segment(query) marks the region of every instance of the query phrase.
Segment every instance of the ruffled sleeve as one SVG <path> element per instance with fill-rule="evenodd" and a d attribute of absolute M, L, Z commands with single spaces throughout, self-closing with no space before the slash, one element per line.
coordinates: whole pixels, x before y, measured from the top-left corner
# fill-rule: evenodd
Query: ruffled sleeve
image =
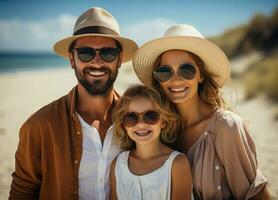
<path fill-rule="evenodd" d="M 232 193 L 235 199 L 249 199 L 263 189 L 267 183 L 267 181 L 258 168 L 255 145 L 248 128 L 246 124 L 241 117 L 234 113 L 229 111 L 223 111 L 217 118 L 215 122 L 214 130 L 215 136 L 215 144 L 218 155 L 223 165 L 225 171 L 225 175 L 229 186 Z"/>

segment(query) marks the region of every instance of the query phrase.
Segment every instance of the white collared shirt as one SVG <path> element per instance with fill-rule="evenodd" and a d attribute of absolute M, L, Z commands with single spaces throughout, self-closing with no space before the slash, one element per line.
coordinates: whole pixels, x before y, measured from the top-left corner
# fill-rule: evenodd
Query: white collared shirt
<path fill-rule="evenodd" d="M 110 176 L 110 166 L 114 158 L 119 154 L 121 150 L 118 145 L 116 145 L 115 139 L 113 136 L 113 125 L 108 129 L 104 141 L 102 146 L 102 144 L 98 130 L 85 122 L 79 114 L 78 117 L 82 127 L 83 137 L 83 141 L 82 154 L 80 166 L 79 171 L 79 200 L 104 200 L 109 199 L 110 189 L 109 174 Z"/>

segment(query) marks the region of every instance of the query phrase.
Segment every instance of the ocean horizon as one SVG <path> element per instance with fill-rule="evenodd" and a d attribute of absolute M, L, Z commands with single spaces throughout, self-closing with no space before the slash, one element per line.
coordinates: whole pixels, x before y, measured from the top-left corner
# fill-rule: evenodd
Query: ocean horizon
<path fill-rule="evenodd" d="M 64 68 L 69 67 L 69 61 L 53 53 L 49 52 L 0 52 L 0 73 L 10 73 L 23 71 L 30 70 L 40 70 L 45 69 Z"/>

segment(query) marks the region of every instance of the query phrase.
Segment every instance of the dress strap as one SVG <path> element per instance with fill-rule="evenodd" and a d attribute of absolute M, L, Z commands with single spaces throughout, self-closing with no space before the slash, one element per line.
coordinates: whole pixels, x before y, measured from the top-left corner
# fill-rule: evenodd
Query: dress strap
<path fill-rule="evenodd" d="M 183 155 L 185 155 L 177 151 L 173 151 L 170 155 L 166 162 L 168 162 L 167 164 L 169 169 L 168 174 L 168 195 L 167 200 L 170 200 L 171 198 L 171 173 L 172 165 L 173 161 L 177 155 L 181 154 Z"/>
<path fill-rule="evenodd" d="M 122 152 L 118 155 L 116 159 L 115 172 L 116 175 L 120 173 L 120 171 L 128 164 L 126 164 L 128 161 L 129 151 L 124 151 Z"/>

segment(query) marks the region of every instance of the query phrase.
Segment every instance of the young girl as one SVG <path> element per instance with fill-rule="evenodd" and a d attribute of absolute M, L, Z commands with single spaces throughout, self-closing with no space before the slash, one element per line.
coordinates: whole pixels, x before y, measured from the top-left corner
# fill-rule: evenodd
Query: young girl
<path fill-rule="evenodd" d="M 122 152 L 112 164 L 111 169 L 111 200 L 142 200 L 178 200 L 182 199 L 184 200 L 191 199 L 192 179 L 188 160 L 184 155 L 173 150 L 164 144 L 169 143 L 175 140 L 180 123 L 178 116 L 172 112 L 168 101 L 161 99 L 159 93 L 152 89 L 141 85 L 137 85 L 130 88 L 125 92 L 117 106 L 115 107 L 113 120 L 115 127 L 115 134 L 122 147 L 127 151 Z"/>

